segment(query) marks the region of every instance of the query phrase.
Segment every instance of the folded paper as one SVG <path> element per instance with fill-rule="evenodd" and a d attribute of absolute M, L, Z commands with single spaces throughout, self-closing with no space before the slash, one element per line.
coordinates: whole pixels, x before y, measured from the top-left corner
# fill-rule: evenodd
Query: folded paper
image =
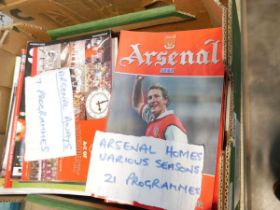
<path fill-rule="evenodd" d="M 64 157 L 76 155 L 75 121 L 73 107 L 73 100 L 70 73 L 68 68 L 63 68 L 58 70 L 43 73 L 34 77 L 27 77 L 25 80 L 26 84 L 25 89 L 25 94 L 26 98 L 25 102 L 26 108 L 26 122 L 27 126 L 26 130 L 25 153 L 25 160 L 30 161 L 54 158 Z"/>

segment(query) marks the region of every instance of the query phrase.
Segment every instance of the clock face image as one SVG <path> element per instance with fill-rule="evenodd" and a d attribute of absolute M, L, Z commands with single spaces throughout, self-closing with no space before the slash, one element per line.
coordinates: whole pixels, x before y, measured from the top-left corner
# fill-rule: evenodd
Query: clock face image
<path fill-rule="evenodd" d="M 110 97 L 110 93 L 106 90 L 99 90 L 91 92 L 87 98 L 86 103 L 86 108 L 89 118 L 93 118 L 98 119 L 106 117 L 107 113 L 108 113 L 108 109 Z"/>

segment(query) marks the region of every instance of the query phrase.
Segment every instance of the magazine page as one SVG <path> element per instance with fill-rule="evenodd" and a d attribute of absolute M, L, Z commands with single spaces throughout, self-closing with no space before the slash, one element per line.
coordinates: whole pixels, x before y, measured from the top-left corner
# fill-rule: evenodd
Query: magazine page
<path fill-rule="evenodd" d="M 76 155 L 73 156 L 32 161 L 25 161 L 24 157 L 25 131 L 21 133 L 21 145 L 19 149 L 15 148 L 14 162 L 18 159 L 17 169 L 20 167 L 19 173 L 15 176 L 11 176 L 13 183 L 13 187 L 20 188 L 36 187 L 41 188 L 57 188 L 83 191 L 86 180 L 92 142 L 94 134 L 96 130 L 105 130 L 108 112 L 108 105 L 110 98 L 111 88 L 112 54 L 110 32 L 106 32 L 85 36 L 67 40 L 62 40 L 46 43 L 30 43 L 29 46 L 26 68 L 27 76 L 35 77 L 50 72 L 55 72 L 62 69 L 69 72 L 72 87 L 73 97 L 73 104 L 75 120 L 76 146 Z M 97 104 L 94 101 L 95 95 L 98 95 L 100 91 L 107 93 L 106 98 L 103 103 Z M 26 127 L 25 98 L 23 97 L 20 115 Z"/>
<path fill-rule="evenodd" d="M 18 125 L 18 122 L 20 122 L 21 102 L 24 84 L 25 68 L 26 55 L 26 51 L 27 50 L 23 49 L 21 51 L 20 64 L 18 72 L 16 71 L 13 73 L 17 74 L 14 88 L 13 95 L 11 101 L 11 109 L 9 110 L 9 114 L 10 118 L 8 122 L 7 134 L 8 133 L 6 140 L 6 147 L 4 156 L 3 163 L 1 170 L 1 178 L 3 178 L 3 185 L 6 187 L 10 187 L 11 183 L 10 179 L 13 173 L 17 173 L 17 169 L 19 171 L 21 170 L 16 166 L 14 172 L 12 165 L 13 167 L 14 161 L 14 157 L 13 159 L 15 149 L 17 146 L 17 130 L 23 128 Z"/>
<path fill-rule="evenodd" d="M 204 164 L 200 196 L 196 205 L 196 209 L 211 209 L 212 203 L 217 160 L 220 150 L 219 143 L 222 137 L 220 130 L 223 123 L 221 119 L 224 76 L 224 66 L 222 56 L 222 28 L 215 28 L 191 31 L 163 32 L 137 32 L 121 31 L 117 63 L 113 78 L 112 98 L 111 100 L 109 118 L 106 131 L 119 134 L 138 136 L 148 136 L 168 141 L 183 142 L 194 145 L 204 145 Z M 135 205 L 144 206 L 140 202 L 134 202 Z M 108 196 L 108 200 L 115 200 Z M 145 206 L 147 208 L 153 207 Z"/>
<path fill-rule="evenodd" d="M 11 131 L 12 123 L 14 115 L 15 107 L 16 92 L 18 84 L 19 75 L 21 63 L 21 57 L 19 56 L 17 56 L 15 60 L 14 74 L 13 77 L 13 83 L 11 91 L 11 95 L 9 103 L 9 107 L 7 121 L 7 133 L 4 138 L 4 143 L 2 157 L 1 162 L 2 160 L 1 167 L 1 175 L 0 173 L 1 178 L 3 178 L 7 165 L 8 154 L 9 148 L 10 144 L 9 146 L 8 140 L 9 140 L 11 135 Z"/>

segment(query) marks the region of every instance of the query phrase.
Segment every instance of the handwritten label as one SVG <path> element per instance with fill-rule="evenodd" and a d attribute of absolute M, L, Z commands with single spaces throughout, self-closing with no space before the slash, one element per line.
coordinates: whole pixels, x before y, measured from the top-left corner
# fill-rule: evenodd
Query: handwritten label
<path fill-rule="evenodd" d="M 95 135 L 86 187 L 86 191 L 97 196 L 102 196 L 112 200 L 130 203 L 134 201 L 150 206 L 154 206 L 166 209 L 187 210 L 195 209 L 196 203 L 201 191 L 201 185 L 204 155 L 204 148 L 201 146 L 188 144 L 185 142 L 163 141 L 152 137 L 139 137 L 110 133 L 106 133 L 97 131 Z"/>
<path fill-rule="evenodd" d="M 68 68 L 62 68 L 62 69 L 46 72 L 33 77 L 27 77 L 25 80 L 25 94 L 26 98 L 25 102 L 26 108 L 26 125 L 27 123 L 26 133 L 25 160 L 28 161 L 38 160 L 71 156 L 76 155 L 75 120 L 73 106 L 73 99 L 70 73 Z"/>

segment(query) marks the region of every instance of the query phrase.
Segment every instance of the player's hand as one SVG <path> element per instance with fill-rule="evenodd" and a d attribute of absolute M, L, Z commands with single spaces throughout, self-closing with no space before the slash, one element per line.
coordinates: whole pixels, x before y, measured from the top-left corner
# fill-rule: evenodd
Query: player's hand
<path fill-rule="evenodd" d="M 141 75 L 137 75 L 136 80 L 141 81 L 145 78 Z"/>

